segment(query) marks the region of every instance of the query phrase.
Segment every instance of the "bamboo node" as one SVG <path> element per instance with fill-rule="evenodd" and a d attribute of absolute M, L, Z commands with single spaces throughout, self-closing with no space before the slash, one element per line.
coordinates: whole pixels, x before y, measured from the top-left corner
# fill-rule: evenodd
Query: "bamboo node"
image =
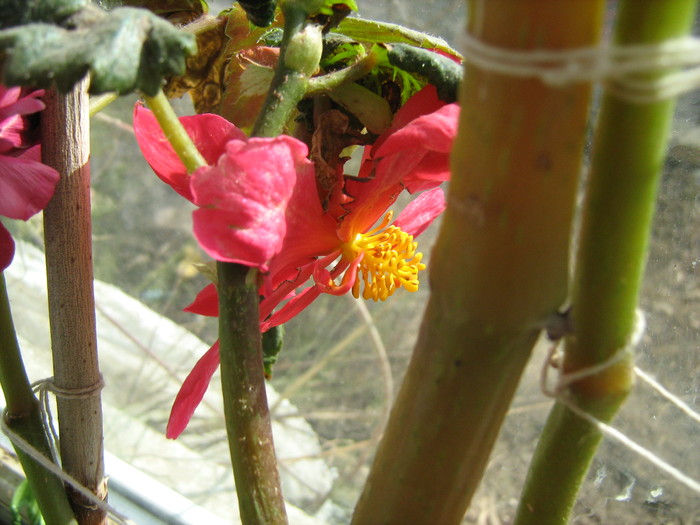
<path fill-rule="evenodd" d="M 105 385 L 102 375 L 100 374 L 97 382 L 92 385 L 84 387 L 72 388 L 60 387 L 55 384 L 53 377 L 46 378 L 36 381 L 31 385 L 33 390 L 41 395 L 44 391 L 52 393 L 58 397 L 75 400 L 80 399 L 87 399 L 99 395 Z"/>
<path fill-rule="evenodd" d="M 584 378 L 594 376 L 603 372 L 628 357 L 640 342 L 645 331 L 646 323 L 643 312 L 637 308 L 635 323 L 627 344 L 601 363 L 566 374 L 562 372 L 559 345 L 561 338 L 553 339 L 541 369 L 540 386 L 542 393 L 567 407 L 571 412 L 589 424 L 604 436 L 614 440 L 621 444 L 696 493 L 700 495 L 700 481 L 689 476 L 660 457 L 652 451 L 642 446 L 617 429 L 603 422 L 586 410 L 577 405 L 568 392 L 568 388 L 571 384 Z M 633 367 L 634 373 L 659 394 L 666 398 L 695 421 L 700 423 L 700 415 L 676 396 L 669 392 L 638 367 Z M 558 376 L 553 388 L 549 388 L 549 368 L 557 368 Z"/>

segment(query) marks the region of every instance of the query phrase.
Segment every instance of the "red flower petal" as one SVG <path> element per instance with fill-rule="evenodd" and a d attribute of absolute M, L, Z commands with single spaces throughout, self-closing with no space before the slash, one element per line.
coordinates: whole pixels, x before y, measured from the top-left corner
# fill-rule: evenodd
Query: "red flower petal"
<path fill-rule="evenodd" d="M 195 235 L 203 249 L 216 260 L 242 264 L 267 270 L 270 259 L 280 251 L 287 227 L 285 212 L 297 178 L 297 173 L 305 172 L 313 173 L 313 165 L 306 157 L 308 152 L 305 144 L 291 137 L 280 136 L 273 138 L 254 138 L 247 141 L 233 140 L 227 144 L 226 152 L 215 166 L 201 168 L 193 174 L 191 184 L 195 204 L 200 207 L 193 214 Z"/>
<path fill-rule="evenodd" d="M 0 85 L 0 121 L 14 115 L 26 115 L 38 112 L 45 108 L 44 103 L 37 98 L 43 96 L 44 90 L 38 90 L 27 92 L 22 96 L 22 88 L 18 87 L 7 87 Z"/>
<path fill-rule="evenodd" d="M 421 116 L 430 114 L 445 106 L 445 102 L 439 99 L 437 93 L 437 88 L 430 84 L 412 96 L 399 110 L 392 121 L 392 125 L 385 135 L 391 135 L 397 130 L 401 129 L 417 118 Z M 376 148 L 382 144 L 378 141 Z"/>
<path fill-rule="evenodd" d="M 402 211 L 394 222 L 394 225 L 400 228 L 405 232 L 416 237 L 422 233 L 444 210 L 446 206 L 444 193 L 442 189 L 438 187 L 421 194 L 408 204 Z"/>
<path fill-rule="evenodd" d="M 166 430 L 166 437 L 170 439 L 176 439 L 184 430 L 188 424 L 195 410 L 200 403 L 209 385 L 211 379 L 220 364 L 219 345 L 218 340 L 198 361 L 183 383 L 177 395 L 172 408 Z"/>
<path fill-rule="evenodd" d="M 138 103 L 134 110 L 134 130 L 137 141 L 146 160 L 159 178 L 171 186 L 177 193 L 192 201 L 187 170 L 165 137 L 153 113 Z M 235 139 L 242 140 L 246 138 L 243 132 L 222 117 L 212 114 L 201 114 L 179 118 L 181 123 L 208 164 L 213 165 L 225 151 L 226 142 Z"/>
<path fill-rule="evenodd" d="M 274 313 L 267 319 L 261 323 L 261 332 L 265 332 L 270 329 L 281 324 L 285 323 L 297 315 L 313 302 L 322 292 L 321 288 L 317 286 L 311 286 L 306 288 L 287 302 L 284 306 Z"/>
<path fill-rule="evenodd" d="M 460 108 L 456 103 L 444 106 L 428 114 L 424 114 L 416 118 L 391 134 L 386 139 L 373 153 L 373 158 L 378 159 L 403 151 L 418 148 L 426 150 L 447 153 L 451 151 L 453 141 L 456 134 Z"/>
<path fill-rule="evenodd" d="M 56 170 L 39 162 L 40 152 L 39 146 L 35 146 L 16 157 L 6 156 L 0 156 L 0 215 L 15 219 L 27 220 L 46 206 L 53 195 L 59 176 Z"/>
<path fill-rule="evenodd" d="M 346 182 L 346 192 L 353 197 L 353 201 L 343 207 L 352 212 L 343 224 L 341 237 L 345 238 L 348 231 L 364 231 L 377 221 L 405 187 L 411 193 L 433 188 L 450 177 L 449 156 L 457 127 L 459 108 L 457 104 L 446 105 L 438 99 L 435 86 L 428 86 L 412 97 L 397 113 L 390 129 L 379 138 L 371 148 L 366 149 L 358 179 Z"/>
<path fill-rule="evenodd" d="M 316 257 L 328 254 L 338 248 L 337 223 L 332 214 L 324 212 L 318 194 L 314 170 L 306 170 L 297 174 L 297 180 L 287 207 L 285 218 L 287 230 L 280 252 L 271 264 L 270 279 L 266 284 L 273 289 L 284 281 L 296 279 L 298 269 L 313 261 Z"/>
<path fill-rule="evenodd" d="M 10 234 L 4 226 L 0 222 L 0 272 L 4 271 L 10 264 L 14 255 L 14 243 Z"/>
<path fill-rule="evenodd" d="M 408 175 L 404 176 L 403 183 L 410 194 L 434 188 L 443 182 L 449 179 L 451 174 L 450 159 L 449 155 L 437 152 L 427 152 L 414 167 Z"/>
<path fill-rule="evenodd" d="M 204 316 L 218 317 L 219 313 L 218 304 L 218 295 L 215 284 L 211 283 L 198 293 L 194 301 L 182 311 L 193 313 Z"/>
<path fill-rule="evenodd" d="M 31 145 L 28 139 L 28 121 L 24 116 L 44 110 L 45 104 L 37 98 L 43 95 L 43 89 L 30 92 L 25 91 L 18 87 L 10 88 L 0 85 L 0 153 L 10 152 L 14 148 L 27 147 Z"/>

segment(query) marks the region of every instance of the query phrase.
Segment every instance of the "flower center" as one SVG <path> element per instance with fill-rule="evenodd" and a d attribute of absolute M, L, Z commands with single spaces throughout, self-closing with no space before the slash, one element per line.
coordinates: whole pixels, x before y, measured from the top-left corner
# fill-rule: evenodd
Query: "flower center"
<path fill-rule="evenodd" d="M 364 283 L 362 295 L 364 299 L 384 300 L 393 294 L 397 288 L 402 287 L 413 293 L 419 288 L 418 272 L 426 268 L 425 264 L 421 263 L 422 253 L 416 253 L 417 243 L 413 241 L 413 237 L 394 225 L 388 226 L 394 213 L 390 211 L 385 216 L 380 225 L 366 233 L 357 234 L 353 240 L 344 244 L 342 248 L 343 256 L 347 260 L 355 260 L 360 253 L 364 254 L 358 266 L 358 274 L 352 288 L 353 297 L 359 298 L 360 280 Z"/>

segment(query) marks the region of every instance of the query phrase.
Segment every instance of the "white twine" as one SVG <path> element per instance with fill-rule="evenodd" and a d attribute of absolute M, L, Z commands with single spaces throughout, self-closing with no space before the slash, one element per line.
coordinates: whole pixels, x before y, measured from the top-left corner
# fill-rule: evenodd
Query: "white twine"
<path fill-rule="evenodd" d="M 58 436 L 54 427 L 50 407 L 48 392 L 53 392 L 56 396 L 69 399 L 83 399 L 99 395 L 105 384 L 101 376 L 96 384 L 84 388 L 70 389 L 61 388 L 54 384 L 53 378 L 48 378 L 37 381 L 31 385 L 33 390 L 39 394 L 41 417 L 45 432 L 49 440 L 49 445 L 53 461 L 46 456 L 7 425 L 7 409 L 4 409 L 0 421 L 0 428 L 12 443 L 38 463 L 76 491 L 97 508 L 109 515 L 120 525 L 136 525 L 134 522 L 99 497 L 60 467 L 58 459 Z"/>
<path fill-rule="evenodd" d="M 700 65 L 700 38 L 684 37 L 655 44 L 617 46 L 608 44 L 588 47 L 556 50 L 537 49 L 529 50 L 516 50 L 489 45 L 467 33 L 458 35 L 458 47 L 466 62 L 484 70 L 509 76 L 538 78 L 547 85 L 558 87 L 579 83 L 605 81 L 609 89 L 618 97 L 632 102 L 647 103 L 661 101 L 700 88 L 700 67 L 680 71 L 668 72 L 668 70 Z"/>
<path fill-rule="evenodd" d="M 614 439 L 678 481 L 696 493 L 700 494 L 700 482 L 694 479 L 661 458 L 653 452 L 639 444 L 615 428 L 601 421 L 576 405 L 569 395 L 569 390 L 570 385 L 584 378 L 600 374 L 631 355 L 633 349 L 641 339 L 645 323 L 641 310 L 637 310 L 637 320 L 634 331 L 630 338 L 629 344 L 620 349 L 608 359 L 591 367 L 578 370 L 572 373 L 563 373 L 561 365 L 555 357 L 558 349 L 558 341 L 551 345 L 542 368 L 540 379 L 543 394 L 566 406 L 572 412 L 598 430 L 602 435 Z M 700 416 L 679 398 L 671 393 L 639 368 L 635 366 L 634 371 L 637 376 L 641 378 L 652 388 L 696 421 L 700 423 Z M 549 371 L 552 366 L 556 366 L 559 371 L 554 388 L 549 389 Z"/>
<path fill-rule="evenodd" d="M 700 415 L 695 411 L 686 403 L 677 396 L 669 391 L 662 385 L 639 367 L 635 367 L 634 371 L 637 376 L 644 381 L 654 390 L 669 401 L 693 420 L 700 425 Z"/>

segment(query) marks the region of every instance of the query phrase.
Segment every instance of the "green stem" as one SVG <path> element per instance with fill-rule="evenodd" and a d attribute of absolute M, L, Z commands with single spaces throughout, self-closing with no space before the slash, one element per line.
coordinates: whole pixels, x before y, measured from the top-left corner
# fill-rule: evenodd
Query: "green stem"
<path fill-rule="evenodd" d="M 51 458 L 50 447 L 42 424 L 39 404 L 32 391 L 23 363 L 12 318 L 4 274 L 0 271 L 0 379 L 6 402 L 5 424 L 48 458 Z M 36 499 L 44 519 L 47 525 L 77 525 L 61 480 L 50 473 L 19 448 L 14 447 Z"/>
<path fill-rule="evenodd" d="M 167 139 L 172 145 L 174 150 L 178 155 L 190 174 L 200 167 L 208 165 L 202 156 L 183 127 L 164 93 L 161 89 L 154 97 L 143 95 L 146 102 L 153 112 L 161 127 Z"/>
<path fill-rule="evenodd" d="M 591 169 L 585 198 L 580 239 L 573 279 L 571 321 L 576 334 L 565 342 L 564 373 L 577 372 L 606 362 L 622 352 L 621 359 L 601 372 L 585 377 L 571 385 L 567 393 L 571 402 L 605 423 L 611 420 L 631 390 L 633 377 L 632 348 L 628 348 L 634 325 L 656 197 L 675 101 L 665 100 L 644 104 L 632 103 L 612 90 L 604 94 L 595 136 Z M 519 525 L 566 524 L 578 491 L 601 437 L 600 432 L 571 412 L 563 403 L 557 403 L 550 414 L 533 459 L 515 521 Z M 616 41 L 620 45 L 653 44 L 687 34 L 694 18 L 696 0 L 681 0 L 670 2 L 623 0 L 619 5 Z M 664 73 L 659 71 L 650 71 L 646 79 Z"/>
<path fill-rule="evenodd" d="M 288 54 L 293 37 L 301 32 L 307 23 L 307 15 L 304 10 L 285 2 L 282 6 L 285 18 L 283 39 L 280 48 L 280 60 L 271 84 L 270 88 L 252 132 L 252 136 L 265 137 L 273 137 L 282 133 L 289 118 L 299 101 L 305 96 L 309 81 L 310 73 L 289 67 L 285 58 Z"/>
<path fill-rule="evenodd" d="M 222 383 L 225 420 L 241 518 L 244 525 L 270 524 L 283 525 L 287 523 L 285 506 L 282 494 L 272 436 L 270 415 L 266 396 L 258 308 L 258 294 L 255 281 L 257 272 L 241 265 L 217 262 L 218 281 L 217 285 L 220 307 L 219 328 Z M 190 173 L 206 164 L 179 121 L 162 90 L 154 97 L 146 97 L 166 137 Z M 278 119 L 274 118 L 267 123 L 267 132 L 277 135 L 282 130 L 274 127 L 271 122 L 285 123 L 286 115 Z M 268 105 L 267 110 L 279 116 L 280 105 Z M 279 92 L 285 92 L 283 86 L 278 86 Z"/>
<path fill-rule="evenodd" d="M 241 517 L 245 525 L 263 524 L 282 525 L 287 523 L 272 436 L 271 423 L 266 395 L 258 309 L 257 271 L 236 264 L 217 262 L 218 281 L 220 353 L 225 419 Z M 309 77 L 317 68 L 320 57 L 321 35 L 319 27 L 307 25 L 306 11 L 285 2 L 281 5 L 285 16 L 284 35 L 280 51 L 280 60 L 269 92 L 253 131 L 254 136 L 273 137 L 282 133 L 289 118 L 298 103 L 305 94 Z M 167 138 L 190 173 L 206 164 L 175 115 L 164 94 L 160 92 L 155 98 L 146 97 Z"/>
<path fill-rule="evenodd" d="M 310 79 L 306 93 L 309 96 L 322 94 L 330 92 L 340 86 L 357 80 L 368 74 L 377 63 L 377 54 L 370 50 L 368 54 L 346 68 Z"/>
<path fill-rule="evenodd" d="M 119 95 L 113 92 L 111 93 L 106 93 L 102 95 L 94 96 L 90 97 L 89 102 L 89 116 L 92 117 L 103 110 L 107 107 L 112 103 L 118 99 Z"/>
<path fill-rule="evenodd" d="M 241 517 L 245 525 L 261 524 L 280 525 L 288 523 L 280 483 L 271 429 L 271 422 L 266 396 L 258 308 L 257 271 L 235 264 L 218 262 L 219 327 L 222 383 L 227 431 Z M 309 76 L 316 70 L 320 56 L 320 28 L 307 26 L 306 12 L 285 2 L 282 6 L 285 18 L 284 35 L 280 51 L 280 60 L 269 92 L 253 131 L 254 136 L 273 137 L 282 133 L 289 118 L 306 91 Z"/>
<path fill-rule="evenodd" d="M 281 491 L 271 427 L 270 417 L 266 394 L 259 324 L 257 278 L 257 271 L 240 265 L 217 262 L 220 317 L 219 331 L 223 397 L 228 438 L 242 523 L 247 524 L 282 525 L 287 523 L 286 513 Z"/>
<path fill-rule="evenodd" d="M 400 524 L 453 525 L 459 524 L 484 472 L 493 445 L 541 326 L 566 299 L 570 235 L 591 87 L 581 84 L 552 89 L 538 80 L 491 73 L 467 64 L 460 94 L 462 109 L 452 156 L 452 176 L 441 231 L 430 260 L 431 295 L 413 355 L 353 519 L 352 525 Z M 542 9 L 540 1 L 476 0 L 469 3 L 468 32 L 488 45 L 523 51 L 540 47 L 565 50 L 595 45 L 599 37 L 604 1 L 559 0 Z"/>
<path fill-rule="evenodd" d="M 272 435 L 270 415 L 265 392 L 265 384 L 258 310 L 257 271 L 239 265 L 219 262 L 217 266 L 220 317 L 219 328 L 223 395 L 228 438 L 241 516 L 243 524 L 287 524 L 287 519 L 280 483 Z M 298 103 L 305 94 L 310 73 L 317 68 L 319 56 L 313 48 L 316 40 L 298 40 L 307 25 L 306 12 L 286 3 L 282 6 L 285 17 L 284 35 L 280 51 L 280 59 L 271 87 L 253 131 L 254 136 L 273 137 L 282 133 L 289 118 Z M 287 57 L 297 61 L 295 68 Z"/>

